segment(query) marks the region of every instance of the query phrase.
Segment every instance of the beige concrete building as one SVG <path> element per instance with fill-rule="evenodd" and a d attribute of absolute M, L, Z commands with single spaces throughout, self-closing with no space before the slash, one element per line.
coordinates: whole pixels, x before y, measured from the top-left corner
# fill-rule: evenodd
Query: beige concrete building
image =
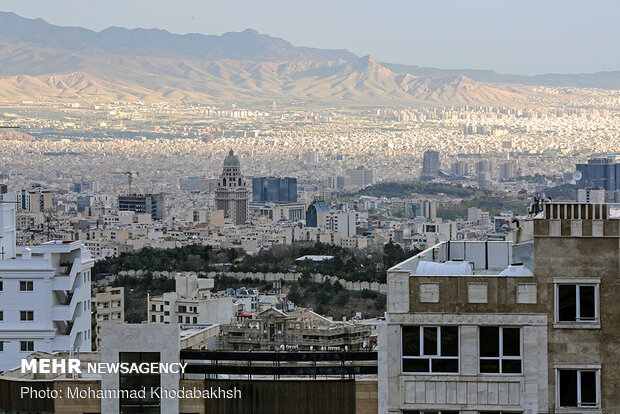
<path fill-rule="evenodd" d="M 193 209 L 188 211 L 188 216 L 187 220 L 192 223 L 199 224 L 205 224 L 209 228 L 213 228 L 220 227 L 224 226 L 224 210 Z"/>
<path fill-rule="evenodd" d="M 482 242 L 456 241 L 440 243 L 388 270 L 388 296 L 386 322 L 379 333 L 379 413 L 441 412 L 469 414 L 497 412 L 524 413 L 612 413 L 620 403 L 616 385 L 620 379 L 617 348 L 620 338 L 617 328 L 620 318 L 617 311 L 618 279 L 620 272 L 620 220 L 611 217 L 609 206 L 600 204 L 544 204 L 544 210 L 531 221 L 520 224 L 518 242 Z"/>
<path fill-rule="evenodd" d="M 92 313 L 94 322 L 93 339 L 94 350 L 101 350 L 101 329 L 104 324 L 119 324 L 125 322 L 124 287 L 105 287 L 100 289 L 94 294 L 93 313 Z"/>

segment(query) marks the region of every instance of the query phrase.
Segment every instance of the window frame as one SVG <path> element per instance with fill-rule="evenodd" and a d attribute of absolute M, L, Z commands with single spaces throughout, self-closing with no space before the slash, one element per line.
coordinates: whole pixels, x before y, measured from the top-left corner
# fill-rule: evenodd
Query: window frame
<path fill-rule="evenodd" d="M 478 354 L 478 374 L 483 375 L 501 375 L 520 376 L 524 375 L 523 338 L 524 340 L 523 326 L 507 325 L 480 325 L 477 330 Z M 499 348 L 499 353 L 498 357 L 482 357 L 481 346 L 481 328 L 498 328 L 499 340 L 498 344 Z M 504 341 L 503 328 L 514 329 L 518 329 L 519 333 L 519 357 L 511 356 L 504 356 L 503 341 Z M 521 369 L 519 373 L 506 373 L 502 372 L 502 363 L 504 360 L 513 361 L 521 361 Z M 499 372 L 494 373 L 490 372 L 481 372 L 481 360 L 497 360 L 499 365 Z"/>
<path fill-rule="evenodd" d="M 34 322 L 34 310 L 20 310 L 20 322 Z M 25 313 L 26 319 L 22 319 L 22 313 Z M 28 317 L 28 315 L 29 317 L 31 312 L 32 317 L 30 320 Z"/>
<path fill-rule="evenodd" d="M 401 374 L 406 375 L 460 375 L 460 326 L 456 325 L 402 325 L 400 331 L 400 362 Z M 407 356 L 403 355 L 404 350 L 403 343 L 403 327 L 417 327 L 419 330 L 420 352 L 420 356 Z M 456 328 L 457 332 L 457 356 L 441 356 L 441 328 Z M 433 328 L 437 329 L 437 355 L 423 355 L 424 345 L 424 328 Z M 404 359 L 417 360 L 428 359 L 429 366 L 429 370 L 425 372 L 404 371 Z M 434 372 L 432 369 L 432 364 L 433 360 L 457 360 L 457 371 L 451 372 Z"/>
<path fill-rule="evenodd" d="M 20 342 L 20 352 L 34 352 L 34 347 L 35 349 L 34 342 L 35 341 L 27 340 L 23 340 L 21 341 Z M 27 344 L 32 344 L 32 348 L 31 350 L 29 349 L 24 350 L 24 344 L 29 345 Z M 31 348 L 28 346 L 26 346 L 26 348 Z"/>
<path fill-rule="evenodd" d="M 580 366 L 572 365 L 569 366 L 555 366 L 555 389 L 556 407 L 561 410 L 588 409 L 593 410 L 601 410 L 601 365 L 584 365 Z M 562 406 L 560 402 L 560 371 L 577 371 L 577 406 Z M 596 401 L 596 405 L 581 405 L 581 372 L 595 372 Z"/>
<path fill-rule="evenodd" d="M 600 329 L 600 279 L 591 279 L 581 278 L 569 279 L 564 278 L 553 280 L 554 286 L 554 328 L 579 328 Z M 559 289 L 561 285 L 573 285 L 576 287 L 575 292 L 575 312 L 576 316 L 574 321 L 562 321 L 558 318 L 560 317 Z M 594 287 L 594 319 L 580 319 L 580 286 Z"/>
<path fill-rule="evenodd" d="M 19 280 L 19 291 L 22 292 L 33 292 L 34 290 L 34 281 L 30 280 Z M 22 283 L 25 283 L 26 285 L 26 289 L 22 289 Z M 31 289 L 27 289 L 30 285 Z"/>

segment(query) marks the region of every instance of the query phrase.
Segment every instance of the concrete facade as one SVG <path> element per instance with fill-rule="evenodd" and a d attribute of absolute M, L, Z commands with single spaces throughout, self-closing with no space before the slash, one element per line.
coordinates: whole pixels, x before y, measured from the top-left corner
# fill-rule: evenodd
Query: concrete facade
<path fill-rule="evenodd" d="M 36 351 L 50 352 L 57 351 L 78 351 L 87 352 L 91 350 L 91 306 L 90 273 L 93 263 L 90 253 L 79 241 L 74 242 L 52 241 L 39 246 L 23 247 L 15 248 L 15 206 L 10 204 L 0 204 L 1 255 L 0 267 L 0 371 L 8 370 L 20 365 L 21 359 Z"/>
<path fill-rule="evenodd" d="M 441 243 L 395 266 L 388 271 L 387 319 L 379 334 L 379 413 L 398 413 L 404 410 L 450 410 L 467 414 L 482 412 L 563 413 L 613 413 L 620 404 L 616 386 L 620 382 L 618 348 L 620 342 L 617 281 L 620 276 L 620 220 L 611 217 L 609 205 L 548 203 L 533 221 L 533 240 L 520 242 L 455 242 Z M 442 327 L 456 327 L 458 338 L 458 367 L 444 372 L 433 372 L 433 365 L 425 372 L 406 360 L 434 360 L 442 357 L 440 348 L 431 348 L 430 358 L 425 352 L 427 337 L 444 332 Z M 498 351 L 502 369 L 490 374 L 488 349 L 496 346 L 504 351 Z M 502 354 L 517 339 L 502 344 L 502 335 L 515 333 L 518 327 L 519 337 L 518 358 L 514 353 Z M 514 364 L 513 357 L 521 361 L 520 369 L 503 373 L 505 359 L 507 368 Z M 489 332 L 500 332 L 500 340 L 489 339 Z"/>
<path fill-rule="evenodd" d="M 94 350 L 101 350 L 101 326 L 110 323 L 125 323 L 124 291 L 124 287 L 104 287 L 100 292 L 96 293 L 93 305 L 94 331 L 93 334 Z"/>
<path fill-rule="evenodd" d="M 160 296 L 148 298 L 147 304 L 148 314 L 148 323 L 171 323 L 194 324 L 217 324 L 228 323 L 232 320 L 234 313 L 233 299 L 229 295 L 219 296 L 212 295 L 210 291 L 214 285 L 214 279 L 199 278 L 195 275 L 179 275 L 175 276 L 176 287 L 175 292 L 167 292 Z"/>
<path fill-rule="evenodd" d="M 159 354 L 161 363 L 178 363 L 180 350 L 179 339 L 179 326 L 175 324 L 165 325 L 110 324 L 102 326 L 102 345 L 101 362 L 116 363 L 120 362 L 120 352 L 154 352 Z M 120 386 L 120 380 L 119 373 L 101 374 L 101 390 L 118 390 Z M 174 391 L 179 389 L 180 374 L 160 374 L 160 387 Z M 161 412 L 168 414 L 179 414 L 179 399 L 168 399 L 161 397 Z M 114 398 L 106 398 L 101 400 L 101 408 L 103 413 L 110 414 L 119 414 L 119 400 Z"/>

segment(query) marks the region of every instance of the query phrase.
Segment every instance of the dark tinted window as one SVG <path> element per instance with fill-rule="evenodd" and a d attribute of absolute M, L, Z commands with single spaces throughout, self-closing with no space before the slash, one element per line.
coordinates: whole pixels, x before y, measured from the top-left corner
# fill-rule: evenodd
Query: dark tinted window
<path fill-rule="evenodd" d="M 485 357 L 499 357 L 499 327 L 480 327 L 480 356 Z"/>
<path fill-rule="evenodd" d="M 437 355 L 437 328 L 433 327 L 424 327 L 424 347 L 423 349 L 424 355 Z"/>
<path fill-rule="evenodd" d="M 520 328 L 503 328 L 503 356 L 520 356 Z"/>
<path fill-rule="evenodd" d="M 580 286 L 580 319 L 595 319 L 595 290 L 594 286 Z"/>
<path fill-rule="evenodd" d="M 417 326 L 403 326 L 402 331 L 402 336 L 403 356 L 420 356 L 420 328 Z"/>
<path fill-rule="evenodd" d="M 581 371 L 581 401 L 582 405 L 590 405 L 594 406 L 597 404 L 596 387 L 596 373 L 593 371 Z"/>
<path fill-rule="evenodd" d="M 441 327 L 441 356 L 458 356 L 458 327 Z"/>
<path fill-rule="evenodd" d="M 560 370 L 559 372 L 560 392 L 559 390 L 560 404 L 561 407 L 577 407 L 577 370 Z"/>
<path fill-rule="evenodd" d="M 576 321 L 576 285 L 559 285 L 558 290 L 558 313 L 559 321 Z"/>
<path fill-rule="evenodd" d="M 429 359 L 403 359 L 403 372 L 429 372 Z"/>

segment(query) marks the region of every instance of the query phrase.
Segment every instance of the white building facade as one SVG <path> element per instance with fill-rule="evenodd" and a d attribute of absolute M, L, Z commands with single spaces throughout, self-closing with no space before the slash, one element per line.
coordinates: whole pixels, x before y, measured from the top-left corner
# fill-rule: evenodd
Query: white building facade
<path fill-rule="evenodd" d="M 22 359 L 35 351 L 53 352 L 58 351 L 91 351 L 91 293 L 90 289 L 91 269 L 94 263 L 89 251 L 78 241 L 51 241 L 40 246 L 22 247 L 15 247 L 14 219 L 15 215 L 15 206 L 9 203 L 0 205 L 0 216 L 2 216 L 0 258 L 0 372 L 19 366 Z"/>

